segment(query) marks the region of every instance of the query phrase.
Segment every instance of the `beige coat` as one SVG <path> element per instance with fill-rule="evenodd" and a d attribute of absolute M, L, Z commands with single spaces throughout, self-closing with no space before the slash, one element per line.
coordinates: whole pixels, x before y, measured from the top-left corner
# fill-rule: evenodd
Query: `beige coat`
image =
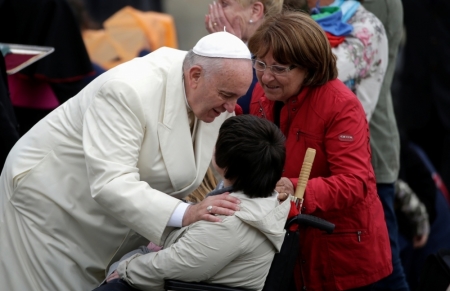
<path fill-rule="evenodd" d="M 280 250 L 284 237 L 284 227 L 290 207 L 289 199 L 280 205 L 277 199 L 277 192 L 271 198 L 257 198 L 251 199 L 240 192 L 230 194 L 241 199 L 241 210 L 236 212 L 234 216 L 224 217 L 222 223 L 214 223 L 201 221 L 171 233 L 164 245 L 164 249 L 159 252 L 133 256 L 121 263 L 117 269 L 120 276 L 129 283 L 142 290 L 148 290 L 155 291 L 164 290 L 164 279 L 168 278 L 186 281 L 201 281 L 254 290 L 261 290 L 263 286 L 275 253 Z"/>
<path fill-rule="evenodd" d="M 162 48 L 142 58 L 138 58 L 110 70 L 96 79 L 77 95 L 51 113 L 19 140 L 8 156 L 0 180 L 0 280 L 3 290 L 91 290 L 105 277 L 105 268 L 124 254 L 151 240 L 157 244 L 172 230 L 165 226 L 179 202 L 178 198 L 185 197 L 199 185 L 209 165 L 220 125 L 231 114 L 225 113 L 209 124 L 199 121 L 195 136 L 191 137 L 182 81 L 182 63 L 186 52 L 166 48 Z"/>

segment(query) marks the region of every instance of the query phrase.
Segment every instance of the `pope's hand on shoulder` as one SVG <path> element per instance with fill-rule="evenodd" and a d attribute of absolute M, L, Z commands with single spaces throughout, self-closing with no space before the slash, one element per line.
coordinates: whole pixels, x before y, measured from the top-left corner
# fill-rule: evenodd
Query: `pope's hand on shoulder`
<path fill-rule="evenodd" d="M 202 201 L 196 204 L 189 206 L 184 214 L 182 222 L 182 226 L 186 226 L 191 224 L 200 220 L 215 222 L 220 222 L 221 218 L 215 215 L 223 215 L 230 216 L 240 209 L 239 208 L 240 201 L 237 197 L 231 196 L 228 192 L 223 194 L 212 196 L 207 197 Z"/>

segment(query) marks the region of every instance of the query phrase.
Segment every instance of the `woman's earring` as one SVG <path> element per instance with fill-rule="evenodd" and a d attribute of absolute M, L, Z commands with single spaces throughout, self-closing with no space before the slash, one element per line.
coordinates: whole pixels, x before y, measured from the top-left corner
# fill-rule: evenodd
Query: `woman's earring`
<path fill-rule="evenodd" d="M 250 18 L 249 23 L 253 23 L 253 20 L 251 19 Z"/>

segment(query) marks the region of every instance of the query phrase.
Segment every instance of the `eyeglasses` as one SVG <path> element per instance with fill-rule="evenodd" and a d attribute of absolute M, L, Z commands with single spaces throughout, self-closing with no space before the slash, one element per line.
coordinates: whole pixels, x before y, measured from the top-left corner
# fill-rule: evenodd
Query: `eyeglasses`
<path fill-rule="evenodd" d="M 268 66 L 263 62 L 255 59 L 253 59 L 253 66 L 255 69 L 255 70 L 263 72 L 267 68 L 269 68 L 273 74 L 278 75 L 283 75 L 288 73 L 288 72 L 296 67 L 296 65 L 292 65 L 288 67 L 276 65 Z"/>

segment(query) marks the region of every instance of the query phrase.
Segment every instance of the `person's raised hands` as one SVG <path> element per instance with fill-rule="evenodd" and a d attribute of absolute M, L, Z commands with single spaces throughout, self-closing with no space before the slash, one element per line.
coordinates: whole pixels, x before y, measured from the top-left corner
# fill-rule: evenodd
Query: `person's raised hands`
<path fill-rule="evenodd" d="M 239 208 L 240 200 L 235 197 L 229 195 L 229 193 L 225 193 L 219 195 L 211 196 L 207 197 L 202 201 L 194 205 L 190 205 L 187 209 L 184 215 L 182 222 L 182 226 L 186 226 L 191 224 L 200 220 L 215 222 L 220 222 L 221 219 L 214 215 L 224 215 L 229 216 L 234 214 Z"/>
<path fill-rule="evenodd" d="M 209 33 L 224 31 L 231 33 L 240 38 L 242 38 L 242 31 L 241 27 L 240 18 L 235 17 L 231 24 L 225 16 L 223 9 L 218 3 L 214 1 L 213 3 L 209 5 L 209 13 L 205 17 L 205 27 Z"/>

